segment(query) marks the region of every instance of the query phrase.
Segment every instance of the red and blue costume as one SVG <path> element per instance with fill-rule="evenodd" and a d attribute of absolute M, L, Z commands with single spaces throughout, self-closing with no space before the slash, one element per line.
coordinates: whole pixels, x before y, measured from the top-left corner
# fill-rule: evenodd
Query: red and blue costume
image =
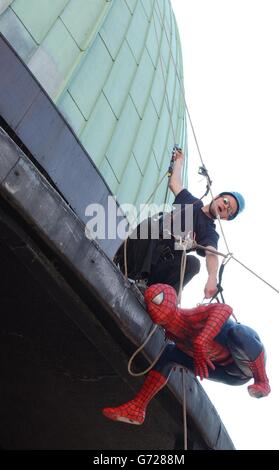
<path fill-rule="evenodd" d="M 182 309 L 177 306 L 177 295 L 173 288 L 165 284 L 156 284 L 149 287 L 145 292 L 145 299 L 148 312 L 155 323 L 163 326 L 170 341 L 154 368 L 149 372 L 141 389 L 134 399 L 125 404 L 115 408 L 105 408 L 103 412 L 105 416 L 113 420 L 123 421 L 133 424 L 142 424 L 145 418 L 146 407 L 152 398 L 167 382 L 173 367 L 180 365 L 191 370 L 201 379 L 206 378 L 232 385 L 242 385 L 254 377 L 254 384 L 248 386 L 248 391 L 251 396 L 258 398 L 266 396 L 271 392 L 265 369 L 265 351 L 259 337 L 255 331 L 247 326 L 236 323 L 229 319 L 233 309 L 227 305 L 219 303 L 203 305 L 190 309 Z"/>

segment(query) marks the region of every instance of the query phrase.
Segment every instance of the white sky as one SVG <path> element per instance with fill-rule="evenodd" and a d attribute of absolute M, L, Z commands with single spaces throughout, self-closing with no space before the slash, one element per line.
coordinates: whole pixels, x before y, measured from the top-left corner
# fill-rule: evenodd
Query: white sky
<path fill-rule="evenodd" d="M 234 190 L 241 192 L 246 198 L 246 210 L 235 221 L 222 223 L 230 250 L 239 259 L 279 289 L 278 217 L 277 212 L 278 203 L 279 153 L 278 121 L 279 103 L 279 74 L 278 57 L 279 37 L 277 0 L 171 0 L 178 24 L 182 46 L 184 69 L 186 98 L 203 158 L 212 180 L 213 193 Z M 225 269 L 223 277 L 224 296 L 227 303 L 231 305 L 240 322 L 256 329 L 265 345 L 268 357 L 267 368 L 272 390 L 268 398 L 254 399 L 248 395 L 247 386 L 232 387 L 207 381 L 202 382 L 211 400 L 215 406 L 237 449 L 279 449 L 279 413 L 278 404 L 279 390 L 278 369 L 279 295 L 232 260 Z M 189 150 L 189 189 L 194 195 L 201 196 L 205 190 L 205 181 L 197 173 L 200 161 L 188 128 Z M 190 307 L 201 301 L 207 272 L 203 271 L 184 289 L 182 305 Z M 220 242 L 219 251 L 226 251 L 224 245 Z"/>

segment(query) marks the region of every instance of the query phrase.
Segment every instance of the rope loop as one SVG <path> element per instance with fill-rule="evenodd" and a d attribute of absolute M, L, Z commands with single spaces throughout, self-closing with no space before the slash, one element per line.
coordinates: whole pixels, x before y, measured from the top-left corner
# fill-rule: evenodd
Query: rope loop
<path fill-rule="evenodd" d="M 132 371 L 132 363 L 134 359 L 140 352 L 142 350 L 153 335 L 157 329 L 159 325 L 155 324 L 152 328 L 150 332 L 143 343 L 133 354 L 129 360 L 128 365 L 128 370 L 129 374 L 135 377 L 143 376 L 144 375 L 150 371 L 155 365 L 164 351 L 166 344 L 164 341 L 163 346 L 157 356 L 147 369 L 141 372 L 136 373 Z"/>

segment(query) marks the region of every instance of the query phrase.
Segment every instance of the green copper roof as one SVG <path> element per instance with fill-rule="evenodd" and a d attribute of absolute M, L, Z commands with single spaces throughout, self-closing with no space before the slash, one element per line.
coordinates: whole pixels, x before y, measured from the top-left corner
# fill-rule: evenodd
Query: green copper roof
<path fill-rule="evenodd" d="M 186 148 L 186 122 L 182 88 L 183 76 L 180 43 L 175 20 L 169 0 L 0 0 L 0 30 L 22 58 L 64 115 L 86 149 L 120 203 L 144 203 L 168 168 L 173 144 L 177 143 Z M 164 201 L 167 183 L 166 178 L 152 200 L 159 203 Z"/>

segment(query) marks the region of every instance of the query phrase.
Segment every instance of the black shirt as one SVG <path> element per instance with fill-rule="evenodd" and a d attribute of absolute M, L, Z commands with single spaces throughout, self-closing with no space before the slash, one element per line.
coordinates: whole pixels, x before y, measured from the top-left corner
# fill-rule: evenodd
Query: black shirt
<path fill-rule="evenodd" d="M 201 200 L 193 196 L 187 189 L 183 189 L 176 197 L 174 201 L 174 205 L 181 205 L 181 214 L 183 214 L 183 204 L 193 204 L 193 231 L 195 235 L 195 241 L 199 244 L 205 246 L 211 246 L 217 249 L 219 236 L 216 231 L 216 227 L 214 221 L 206 215 L 202 210 L 203 204 Z M 201 256 L 205 256 L 205 250 L 197 250 L 197 253 Z M 176 206 L 176 212 L 178 209 Z"/>

